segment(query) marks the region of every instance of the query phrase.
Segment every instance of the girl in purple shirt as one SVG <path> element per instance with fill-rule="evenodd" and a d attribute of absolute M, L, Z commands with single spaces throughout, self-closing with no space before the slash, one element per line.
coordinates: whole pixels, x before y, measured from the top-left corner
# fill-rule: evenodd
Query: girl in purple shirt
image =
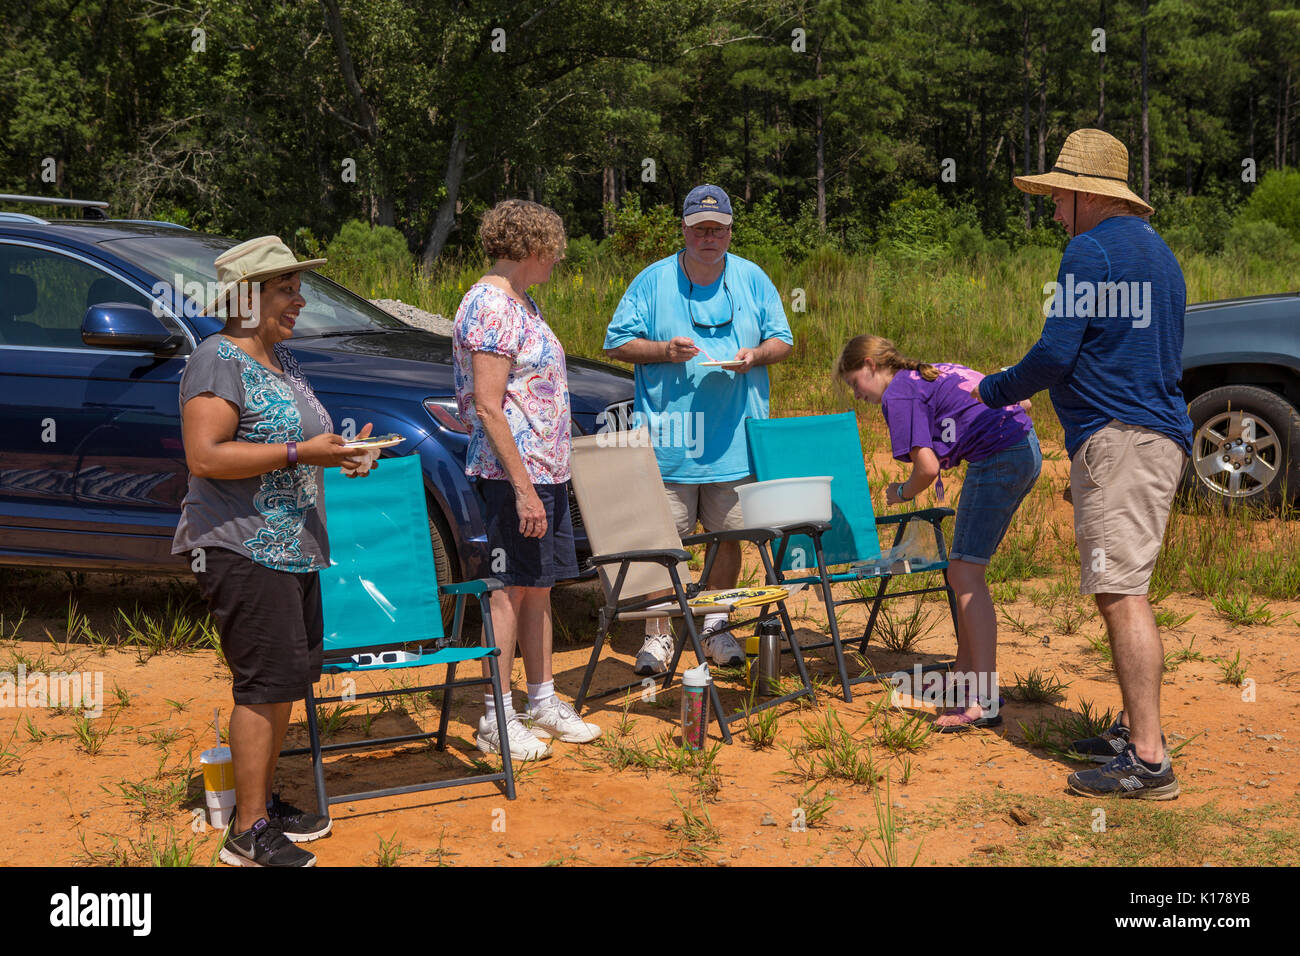
<path fill-rule="evenodd" d="M 908 480 L 887 485 L 886 500 L 889 505 L 909 502 L 939 478 L 941 470 L 955 467 L 963 460 L 969 463 L 956 514 L 947 577 L 956 595 L 958 614 L 958 651 L 950 700 L 956 703 L 937 718 L 936 729 L 943 733 L 1001 725 L 996 668 L 996 619 L 984 572 L 1019 506 L 1041 472 L 1041 451 L 1028 413 L 1029 403 L 989 409 L 970 394 L 984 376 L 961 365 L 923 363 L 901 356 L 891 340 L 864 334 L 848 342 L 837 361 L 836 376 L 850 386 L 857 399 L 881 404 L 890 437 L 893 458 L 913 465 Z M 937 487 L 942 501 L 942 480 Z"/>

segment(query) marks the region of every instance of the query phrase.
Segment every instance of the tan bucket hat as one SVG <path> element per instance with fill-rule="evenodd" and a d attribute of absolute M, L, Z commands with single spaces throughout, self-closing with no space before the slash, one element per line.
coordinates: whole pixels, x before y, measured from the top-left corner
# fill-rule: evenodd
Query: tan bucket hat
<path fill-rule="evenodd" d="M 246 241 L 235 246 L 218 256 L 214 261 L 220 286 L 217 294 L 204 308 L 200 314 L 211 314 L 222 303 L 233 288 L 241 282 L 254 282 L 290 273 L 314 269 L 328 261 L 324 258 L 298 261 L 292 252 L 277 236 L 267 235 Z"/>
<path fill-rule="evenodd" d="M 1012 177 L 1016 187 L 1030 194 L 1049 194 L 1053 188 L 1104 195 L 1125 200 L 1143 215 L 1150 215 L 1154 210 L 1128 187 L 1129 152 L 1120 140 L 1099 129 L 1079 129 L 1068 136 L 1051 171 L 1042 174 Z"/>

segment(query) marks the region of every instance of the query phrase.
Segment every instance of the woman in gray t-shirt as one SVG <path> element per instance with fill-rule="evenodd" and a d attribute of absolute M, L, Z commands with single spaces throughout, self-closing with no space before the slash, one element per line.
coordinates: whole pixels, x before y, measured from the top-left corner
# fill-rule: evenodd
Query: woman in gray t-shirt
<path fill-rule="evenodd" d="M 360 468 L 365 454 L 347 448 L 285 345 L 304 303 L 299 275 L 324 260 L 298 261 L 277 237 L 267 236 L 238 245 L 216 259 L 221 291 L 205 312 L 226 303 L 229 317 L 221 332 L 205 340 L 190 357 L 180 387 L 183 438 L 190 479 L 172 552 L 190 554 L 198 583 L 219 626 L 223 653 L 232 671 L 234 704 L 229 736 L 235 775 L 236 814 L 220 857 L 231 865 L 312 866 L 315 856 L 292 845 L 325 836 L 331 828 L 329 817 L 305 813 L 280 801 L 270 790 L 294 700 L 303 699 L 321 672 L 323 628 L 318 572 L 329 565 L 323 495 L 322 467 Z"/>

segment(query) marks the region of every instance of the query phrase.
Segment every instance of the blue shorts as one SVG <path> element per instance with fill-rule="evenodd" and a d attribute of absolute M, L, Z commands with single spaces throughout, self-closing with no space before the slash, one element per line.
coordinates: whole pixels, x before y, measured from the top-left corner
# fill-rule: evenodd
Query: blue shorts
<path fill-rule="evenodd" d="M 551 587 L 559 580 L 574 578 L 579 575 L 569 503 L 569 483 L 533 485 L 543 505 L 547 520 L 546 533 L 540 538 L 530 538 L 520 534 L 514 489 L 509 481 L 479 479 L 476 483 L 484 508 L 489 553 L 488 576 L 496 578 L 509 587 Z"/>
<path fill-rule="evenodd" d="M 986 566 L 1004 536 L 1018 507 L 1035 483 L 1040 473 L 1042 458 L 1038 440 L 1032 428 L 1022 441 L 977 462 L 970 462 L 961 488 L 949 558 Z"/>

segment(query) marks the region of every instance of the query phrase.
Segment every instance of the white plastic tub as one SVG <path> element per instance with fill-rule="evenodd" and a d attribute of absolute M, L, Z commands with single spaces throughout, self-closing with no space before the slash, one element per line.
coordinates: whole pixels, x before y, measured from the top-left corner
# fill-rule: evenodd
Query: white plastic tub
<path fill-rule="evenodd" d="M 831 476 L 811 476 L 770 480 L 742 485 L 737 488 L 746 527 L 778 527 L 812 521 L 830 521 L 832 512 L 831 497 Z"/>

